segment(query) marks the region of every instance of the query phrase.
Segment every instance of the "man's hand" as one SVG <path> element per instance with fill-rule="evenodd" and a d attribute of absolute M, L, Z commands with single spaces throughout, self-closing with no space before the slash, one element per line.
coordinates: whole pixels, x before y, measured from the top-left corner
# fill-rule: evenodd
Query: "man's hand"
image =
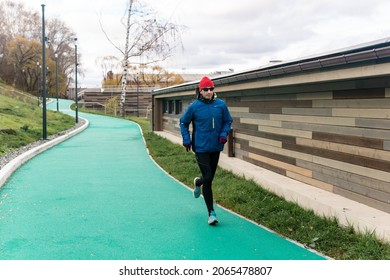
<path fill-rule="evenodd" d="M 188 152 L 191 150 L 191 144 L 183 144 L 183 145 L 186 149 L 187 153 Z"/>
<path fill-rule="evenodd" d="M 219 143 L 221 144 L 225 144 L 227 142 L 227 138 L 223 136 L 220 136 L 219 139 Z"/>

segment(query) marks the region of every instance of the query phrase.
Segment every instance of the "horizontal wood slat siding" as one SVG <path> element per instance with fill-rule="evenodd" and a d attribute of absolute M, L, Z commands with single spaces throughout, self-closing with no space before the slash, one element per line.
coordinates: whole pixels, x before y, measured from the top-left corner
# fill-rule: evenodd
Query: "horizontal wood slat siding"
<path fill-rule="evenodd" d="M 234 119 L 233 127 L 235 132 L 235 153 L 237 157 L 254 164 L 289 177 L 338 194 L 390 213 L 390 106 L 389 89 L 381 88 L 365 88 L 307 93 L 290 93 L 274 95 L 256 95 L 227 97 L 226 100 Z"/>
<path fill-rule="evenodd" d="M 385 89 L 383 88 L 373 88 L 369 89 L 365 88 L 366 89 L 362 89 L 342 90 L 335 90 L 333 93 L 333 98 L 336 99 L 355 99 L 374 98 L 384 98 L 385 96 Z"/>
<path fill-rule="evenodd" d="M 290 86 L 286 85 L 274 88 L 245 89 L 245 85 L 235 91 L 219 91 L 219 97 L 226 101 L 234 120 L 234 153 L 237 158 L 324 190 L 335 193 L 356 201 L 381 210 L 390 213 L 390 80 L 387 76 L 368 79 L 356 79 Z M 179 119 L 181 114 L 163 114 L 163 124 L 164 130 L 180 135 Z M 183 112 L 192 100 L 183 96 Z"/>
<path fill-rule="evenodd" d="M 150 108 L 151 110 L 151 94 L 143 92 L 137 94 L 136 92 L 127 92 L 124 107 L 126 115 L 137 115 L 137 111 L 140 116 L 146 116 Z M 113 98 L 117 98 L 117 106 L 118 114 L 120 109 L 120 104 L 121 92 L 114 92 L 110 91 L 100 92 L 86 91 L 83 98 L 84 100 L 84 106 L 88 109 L 103 110 L 109 101 Z"/>
<path fill-rule="evenodd" d="M 328 133 L 329 132 L 313 132 L 312 137 L 313 140 L 321 140 L 326 142 L 339 143 L 355 146 L 365 147 L 369 148 L 378 149 L 382 149 L 383 145 L 383 140 L 382 140 L 371 138 L 362 137 L 345 135 Z"/>

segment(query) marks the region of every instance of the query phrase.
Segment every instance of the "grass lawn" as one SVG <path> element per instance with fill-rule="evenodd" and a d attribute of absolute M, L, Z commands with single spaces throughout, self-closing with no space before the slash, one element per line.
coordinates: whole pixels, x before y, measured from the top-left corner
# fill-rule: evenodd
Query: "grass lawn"
<path fill-rule="evenodd" d="M 42 138 L 42 108 L 37 106 L 37 104 L 30 104 L 1 94 L 1 88 L 0 90 L 0 156 L 10 152 L 20 147 L 36 141 Z M 68 115 L 48 110 L 47 113 L 47 135 L 49 136 L 73 127 L 76 124 L 74 118 Z"/>

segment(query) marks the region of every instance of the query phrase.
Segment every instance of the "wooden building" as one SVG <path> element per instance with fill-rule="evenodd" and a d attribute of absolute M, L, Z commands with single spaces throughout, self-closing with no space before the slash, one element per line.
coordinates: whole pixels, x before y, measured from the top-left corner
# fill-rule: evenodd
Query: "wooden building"
<path fill-rule="evenodd" d="M 223 151 L 241 159 L 291 178 L 342 196 L 380 210 L 390 213 L 390 37 L 381 40 L 315 56 L 275 64 L 251 70 L 213 78 L 218 96 L 226 102 L 234 119 L 233 126 L 234 143 L 230 143 L 235 151 Z M 152 126 L 155 131 L 167 131 L 180 136 L 179 118 L 188 105 L 195 99 L 195 89 L 199 81 L 196 81 L 156 90 L 152 94 Z"/>

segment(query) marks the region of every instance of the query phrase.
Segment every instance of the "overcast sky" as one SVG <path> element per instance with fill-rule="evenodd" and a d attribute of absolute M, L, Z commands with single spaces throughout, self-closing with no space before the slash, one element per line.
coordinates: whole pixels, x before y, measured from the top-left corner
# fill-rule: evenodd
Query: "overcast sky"
<path fill-rule="evenodd" d="M 207 73 L 227 70 L 231 68 L 238 72 L 266 65 L 272 60 L 289 60 L 322 53 L 390 37 L 390 0 L 382 0 L 253 0 L 141 0 L 157 11 L 159 17 L 168 18 L 176 24 L 187 26 L 182 35 L 183 50 L 179 49 L 163 66 L 172 71 L 184 73 Z M 82 56 L 82 65 L 85 71 L 85 77 L 80 79 L 81 86 L 95 87 L 100 85 L 102 77 L 101 69 L 95 65 L 96 58 L 111 55 L 121 58 L 119 51 L 115 50 L 105 37 L 99 25 L 100 19 L 112 39 L 124 45 L 125 33 L 120 21 L 124 14 L 128 0 L 23 0 L 27 6 L 35 10 L 41 11 L 41 3 L 45 4 L 45 18 L 60 17 L 78 36 L 78 49 Z"/>

